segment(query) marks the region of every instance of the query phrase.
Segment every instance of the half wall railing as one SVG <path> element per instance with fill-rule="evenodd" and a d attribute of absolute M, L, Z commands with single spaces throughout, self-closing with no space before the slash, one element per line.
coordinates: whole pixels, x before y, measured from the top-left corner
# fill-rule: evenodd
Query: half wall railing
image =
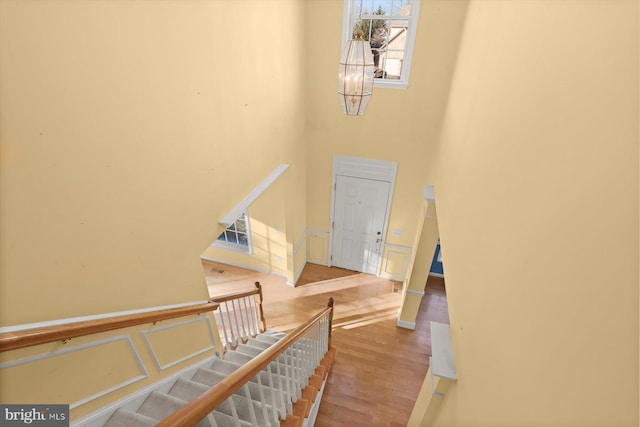
<path fill-rule="evenodd" d="M 103 319 L 84 321 L 52 326 L 5 333 L 0 334 L 0 352 L 33 346 L 52 342 L 68 340 L 74 338 L 128 327 L 156 322 L 216 310 L 219 306 L 215 301 L 178 308 L 159 310 L 143 313 L 117 316 Z"/>

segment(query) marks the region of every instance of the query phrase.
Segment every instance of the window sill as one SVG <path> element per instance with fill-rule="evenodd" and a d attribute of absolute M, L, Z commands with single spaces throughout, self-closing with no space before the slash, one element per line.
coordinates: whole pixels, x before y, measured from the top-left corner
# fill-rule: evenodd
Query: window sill
<path fill-rule="evenodd" d="M 401 89 L 406 90 L 408 87 L 408 83 L 397 81 L 387 81 L 375 80 L 374 78 L 374 87 L 377 88 L 399 89 Z"/>
<path fill-rule="evenodd" d="M 226 250 L 234 252 L 243 254 L 252 255 L 252 251 L 250 247 L 242 245 L 225 242 L 217 241 L 210 245 L 212 247 L 218 249 Z"/>

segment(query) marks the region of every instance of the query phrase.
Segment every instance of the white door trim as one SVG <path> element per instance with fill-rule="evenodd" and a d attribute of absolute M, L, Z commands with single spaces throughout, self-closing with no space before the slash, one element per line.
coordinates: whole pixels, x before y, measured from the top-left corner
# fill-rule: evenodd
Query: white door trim
<path fill-rule="evenodd" d="M 384 247 L 392 201 L 397 170 L 397 162 L 370 159 L 335 155 L 333 161 L 332 188 L 329 235 L 329 255 L 328 266 L 332 266 L 332 259 L 334 239 L 333 238 L 333 232 L 336 186 L 337 176 L 341 175 L 365 179 L 384 181 L 389 183 L 389 194 L 385 214 L 385 219 L 382 234 L 382 242 L 381 247 Z M 376 270 L 376 276 L 380 277 L 380 267 L 383 253 L 380 253 L 378 259 Z"/>

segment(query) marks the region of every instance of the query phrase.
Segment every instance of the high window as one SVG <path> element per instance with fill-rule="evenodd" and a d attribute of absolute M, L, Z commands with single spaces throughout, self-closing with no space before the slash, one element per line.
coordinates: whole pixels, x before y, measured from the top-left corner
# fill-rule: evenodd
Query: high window
<path fill-rule="evenodd" d="M 408 84 L 411 61 L 419 12 L 420 0 L 345 0 L 343 24 L 343 43 L 353 38 L 353 34 L 356 29 L 361 29 L 364 33 L 364 39 L 370 42 L 376 68 L 374 83 L 375 87 L 406 88 Z"/>
<path fill-rule="evenodd" d="M 221 234 L 214 243 L 214 246 L 239 252 L 246 253 L 252 253 L 251 244 L 249 222 L 248 214 L 245 212 Z"/>

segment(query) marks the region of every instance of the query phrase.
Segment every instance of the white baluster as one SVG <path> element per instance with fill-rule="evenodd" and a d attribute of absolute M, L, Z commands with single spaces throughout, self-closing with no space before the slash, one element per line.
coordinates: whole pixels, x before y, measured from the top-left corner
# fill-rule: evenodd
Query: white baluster
<path fill-rule="evenodd" d="M 225 307 L 229 322 L 231 339 L 231 346 L 235 348 L 236 347 L 238 342 L 237 339 L 236 335 L 234 332 L 233 324 L 233 320 L 231 315 L 231 311 L 229 309 L 228 305 L 228 301 L 225 301 Z"/>
<path fill-rule="evenodd" d="M 311 373 L 314 374 L 315 370 L 319 363 L 318 356 L 317 345 L 319 337 L 319 327 L 320 323 L 318 322 L 313 329 L 313 338 L 311 350 L 312 351 L 311 358 Z"/>
<path fill-rule="evenodd" d="M 266 406 L 266 399 L 264 393 L 263 386 L 260 373 L 259 372 L 256 376 L 259 387 L 260 402 L 263 416 L 263 420 L 268 421 L 269 417 Z"/>
<path fill-rule="evenodd" d="M 252 328 L 252 323 L 253 325 L 250 309 L 248 306 L 248 300 L 250 300 L 250 297 L 245 297 L 244 299 L 243 297 L 244 310 L 247 321 L 247 325 L 248 331 L 249 336 L 247 338 L 255 336 L 255 335 Z"/>
<path fill-rule="evenodd" d="M 311 368 L 311 374 L 315 373 L 315 369 L 319 363 L 317 356 L 318 354 L 317 349 L 317 345 L 319 337 L 319 322 L 313 327 L 313 340 L 311 343 L 311 364 L 310 362 Z"/>
<path fill-rule="evenodd" d="M 276 358 L 276 370 L 278 383 L 279 397 L 281 403 L 281 407 L 284 409 L 284 413 L 281 414 L 281 418 L 284 419 L 287 413 L 291 413 L 292 409 L 291 404 L 289 397 L 286 393 L 286 385 L 283 385 L 282 382 L 283 375 L 281 371 L 281 365 Z"/>
<path fill-rule="evenodd" d="M 329 338 L 329 334 L 331 333 L 330 329 L 329 316 L 326 316 L 325 319 L 324 326 L 323 339 L 323 343 L 322 350 L 325 354 L 328 350 L 329 343 L 328 342 Z"/>
<path fill-rule="evenodd" d="M 252 323 L 254 327 L 254 336 L 258 334 L 259 332 L 259 328 L 258 313 L 255 300 L 255 295 L 249 299 L 249 304 L 251 309 L 250 311 L 252 319 Z"/>
<path fill-rule="evenodd" d="M 303 344 L 302 351 L 300 355 L 300 368 L 301 388 L 305 388 L 308 383 L 308 365 L 309 357 L 308 348 L 309 330 L 300 338 Z"/>
<path fill-rule="evenodd" d="M 301 391 L 303 387 L 304 389 L 303 383 L 301 363 L 304 356 L 304 351 L 300 352 L 300 351 L 296 352 L 295 350 L 291 350 L 294 352 L 294 360 L 293 358 L 294 364 L 295 379 L 296 391 L 296 395 L 298 398 L 301 397 Z M 302 338 L 297 341 L 300 342 Z"/>
<path fill-rule="evenodd" d="M 279 415 L 282 411 L 279 407 L 279 403 L 276 397 L 276 393 L 274 389 L 274 383 L 272 369 L 273 362 L 267 366 L 268 372 L 268 379 L 271 397 L 272 407 L 272 417 L 273 421 L 277 424 L 278 423 Z"/>
<path fill-rule="evenodd" d="M 249 389 L 247 383 L 245 383 L 243 387 L 245 394 L 249 404 L 248 404 L 250 415 L 251 420 L 251 424 L 254 426 L 258 426 L 258 424 L 255 412 Z"/>
<path fill-rule="evenodd" d="M 242 338 L 242 332 L 240 326 L 240 324 L 238 318 L 238 314 L 236 304 L 236 300 L 232 300 L 231 302 L 232 304 L 234 317 L 238 334 L 238 343 L 240 343 Z"/>
<path fill-rule="evenodd" d="M 225 342 L 224 343 L 224 347 L 228 348 L 229 346 L 229 339 L 227 333 L 227 328 L 225 324 L 223 312 L 219 312 L 219 316 L 222 326 L 224 337 Z"/>
<path fill-rule="evenodd" d="M 241 427 L 240 419 L 237 412 L 235 405 L 235 404 L 232 398 L 230 398 L 226 400 L 228 401 L 231 408 L 232 416 L 234 420 L 234 423 L 236 427 Z"/>
<path fill-rule="evenodd" d="M 295 387 L 295 383 L 294 374 L 295 374 L 293 364 L 293 359 L 289 357 L 288 353 L 292 350 L 290 348 L 284 351 L 285 357 L 285 375 L 288 400 L 294 403 L 298 400 L 296 395 L 295 399 L 291 389 L 291 382 L 293 381 Z M 291 359 L 291 366 L 289 366 L 289 359 Z"/>
<path fill-rule="evenodd" d="M 218 427 L 217 421 L 216 421 L 214 416 L 212 415 L 214 414 L 209 414 L 207 417 L 208 421 L 210 422 L 212 427 Z"/>

